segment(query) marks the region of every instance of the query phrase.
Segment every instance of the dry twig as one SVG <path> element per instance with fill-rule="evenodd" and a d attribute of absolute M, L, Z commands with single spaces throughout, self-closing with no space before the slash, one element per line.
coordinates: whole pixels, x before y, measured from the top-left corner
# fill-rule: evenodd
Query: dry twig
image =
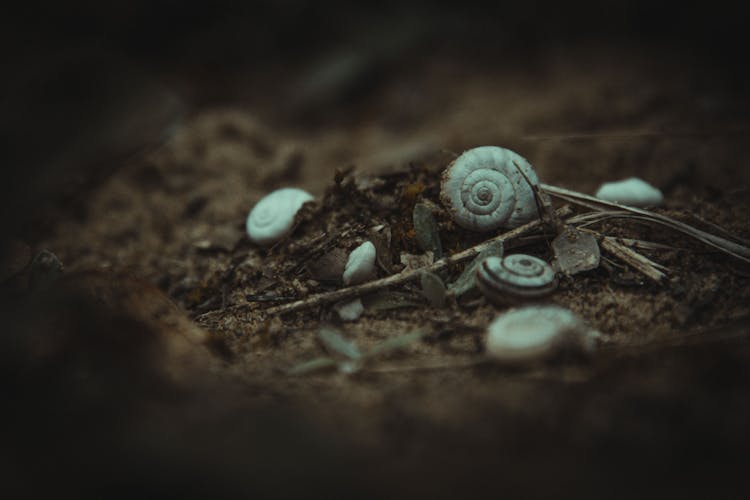
<path fill-rule="evenodd" d="M 366 368 L 362 371 L 369 373 L 400 373 L 409 372 L 428 371 L 449 370 L 473 368 L 485 364 L 489 364 L 493 361 L 485 357 L 477 358 L 428 363 L 418 364 L 411 364 L 389 365 Z"/>
<path fill-rule="evenodd" d="M 428 266 L 404 272 L 362 284 L 329 292 L 314 295 L 291 303 L 273 307 L 265 310 L 268 315 L 283 314 L 310 308 L 320 305 L 367 294 L 395 285 L 403 284 L 420 277 L 421 273 L 425 271 L 435 273 L 455 264 L 470 260 L 490 245 L 499 241 L 504 242 L 524 236 L 542 226 L 542 222 L 538 220 L 533 221 L 448 257 L 439 260 Z M 557 217 L 565 217 L 571 213 L 570 207 L 564 206 L 555 212 Z"/>
<path fill-rule="evenodd" d="M 606 236 L 601 240 L 600 244 L 603 249 L 622 260 L 656 283 L 658 283 L 667 276 L 658 268 L 664 267 L 654 262 L 630 248 L 619 243 L 616 238 Z"/>
<path fill-rule="evenodd" d="M 665 226 L 683 233 L 719 250 L 746 262 L 750 262 L 750 248 L 718 236 L 706 232 L 684 223 L 663 215 L 646 210 L 599 199 L 586 194 L 546 184 L 541 184 L 541 188 L 548 193 L 561 199 L 599 211 L 607 211 L 607 217 L 627 217 L 632 219 L 641 220 Z"/>
<path fill-rule="evenodd" d="M 520 175 L 524 178 L 526 182 L 531 188 L 533 193 L 539 216 L 547 227 L 552 229 L 558 234 L 563 231 L 564 225 L 559 216 L 556 215 L 549 195 L 541 189 L 538 182 L 533 182 L 514 160 L 513 164 Z"/>

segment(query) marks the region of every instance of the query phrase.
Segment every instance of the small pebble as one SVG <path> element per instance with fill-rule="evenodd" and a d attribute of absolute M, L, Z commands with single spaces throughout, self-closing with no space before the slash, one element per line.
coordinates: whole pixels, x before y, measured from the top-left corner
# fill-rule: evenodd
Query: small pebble
<path fill-rule="evenodd" d="M 663 196 L 660 190 L 649 184 L 641 179 L 632 177 L 621 181 L 606 183 L 602 184 L 595 196 L 600 199 L 638 207 L 653 206 L 660 205 L 663 201 Z"/>

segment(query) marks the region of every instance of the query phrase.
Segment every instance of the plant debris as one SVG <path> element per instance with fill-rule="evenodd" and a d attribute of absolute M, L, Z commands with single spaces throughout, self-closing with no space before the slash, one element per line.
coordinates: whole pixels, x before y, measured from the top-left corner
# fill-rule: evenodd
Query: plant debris
<path fill-rule="evenodd" d="M 403 349 L 424 337 L 424 333 L 420 331 L 394 336 L 380 343 L 365 351 L 361 351 L 355 341 L 347 339 L 340 331 L 323 325 L 318 332 L 318 336 L 326 348 L 333 355 L 337 355 L 340 359 L 336 359 L 332 357 L 321 357 L 297 364 L 286 372 L 290 375 L 303 375 L 315 371 L 336 367 L 341 373 L 352 374 L 361 370 L 364 364 L 373 358 L 392 352 Z"/>
<path fill-rule="evenodd" d="M 441 278 L 437 275 L 426 271 L 421 274 L 420 281 L 423 295 L 428 301 L 432 307 L 440 308 L 444 306 L 446 299 L 446 288 Z"/>
<path fill-rule="evenodd" d="M 413 216 L 413 222 L 418 246 L 425 252 L 431 252 L 436 260 L 442 258 L 443 252 L 437 224 L 430 208 L 425 203 L 418 203 L 414 205 Z"/>
<path fill-rule="evenodd" d="M 502 241 L 497 241 L 487 247 L 479 253 L 471 263 L 467 265 L 459 277 L 449 286 L 449 290 L 457 297 L 462 295 L 476 286 L 476 272 L 480 263 L 488 257 L 502 257 L 504 253 L 504 247 Z"/>
<path fill-rule="evenodd" d="M 599 245 L 596 238 L 592 233 L 583 231 L 570 226 L 566 226 L 563 230 L 552 242 L 551 246 L 554 253 L 554 265 L 559 272 L 569 276 L 598 268 L 600 260 L 600 254 Z"/>

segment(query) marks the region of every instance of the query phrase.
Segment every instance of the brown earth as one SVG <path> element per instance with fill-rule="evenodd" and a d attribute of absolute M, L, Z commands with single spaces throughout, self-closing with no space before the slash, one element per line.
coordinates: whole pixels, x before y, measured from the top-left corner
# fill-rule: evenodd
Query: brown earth
<path fill-rule="evenodd" d="M 24 479 L 40 448 L 54 450 L 39 466 L 66 487 L 89 492 L 81 470 L 93 470 L 92 491 L 113 491 L 125 483 L 117 470 L 184 494 L 255 492 L 303 496 L 320 487 L 329 494 L 447 496 L 488 488 L 492 495 L 539 496 L 626 496 L 668 488 L 671 492 L 738 491 L 746 486 L 741 470 L 748 448 L 750 275 L 747 265 L 676 233 L 633 222 L 608 222 L 596 227 L 603 233 L 665 243 L 675 249 L 643 252 L 669 269 L 667 281 L 656 285 L 610 257 L 601 268 L 564 279 L 548 301 L 572 309 L 603 334 L 592 357 L 513 367 L 482 363 L 484 328 L 499 311 L 476 297 L 438 310 L 424 304 L 398 309 L 369 308 L 359 321 L 340 325 L 329 305 L 274 318 L 263 312 L 270 306 L 341 286 L 314 279 L 305 265 L 334 249 L 351 250 L 382 223 L 391 230 L 390 252 L 397 272 L 400 252 L 418 253 L 410 218 L 416 201 L 433 202 L 445 248 L 451 254 L 489 237 L 462 231 L 451 223 L 438 198 L 440 173 L 459 152 L 484 143 L 509 147 L 529 160 L 543 181 L 591 194 L 601 182 L 637 175 L 663 190 L 666 202 L 659 212 L 713 232 L 708 220 L 740 238 L 750 239 L 750 182 L 747 105 L 690 57 L 652 46 L 633 48 L 568 47 L 533 59 L 489 66 L 451 57 L 426 57 L 394 71 L 387 83 L 316 128 L 276 114 L 276 101 L 254 99 L 244 105 L 201 108 L 174 125 L 175 133 L 157 149 L 134 157 L 80 197 L 75 211 L 62 207 L 27 241 L 33 252 L 49 248 L 64 263 L 66 277 L 50 291 L 29 297 L 22 273 L 4 285 L 13 289 L 8 322 L 24 333 L 5 354 L 22 353 L 35 361 L 21 371 L 20 419 L 45 429 L 28 440 L 10 441 L 25 450 L 8 467 Z M 329 371 L 294 377 L 285 373 L 291 366 L 326 354 L 315 333 L 325 324 L 333 324 L 362 347 L 420 329 L 425 339 L 373 361 L 355 375 Z M 271 189 L 290 185 L 305 188 L 317 197 L 289 237 L 270 249 L 257 248 L 243 230 L 249 208 Z M 548 240 L 525 246 L 524 251 L 551 260 Z M 396 288 L 419 299 L 415 284 Z M 35 400 L 26 390 L 49 394 L 49 400 Z M 65 448 L 80 446 L 72 461 Z M 257 296 L 276 296 L 275 302 L 257 301 Z"/>

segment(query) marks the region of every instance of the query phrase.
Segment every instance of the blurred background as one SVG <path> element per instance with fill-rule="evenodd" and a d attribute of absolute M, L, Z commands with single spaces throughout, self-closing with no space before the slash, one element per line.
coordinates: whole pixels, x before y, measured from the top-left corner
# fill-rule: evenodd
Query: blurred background
<path fill-rule="evenodd" d="M 0 17 L 0 122 L 3 176 L 0 193 L 3 253 L 17 239 L 34 249 L 50 246 L 70 269 L 129 267 L 173 298 L 180 297 L 184 269 L 167 260 L 197 253 L 192 240 L 224 237 L 214 229 L 228 230 L 226 248 L 239 248 L 244 214 L 262 193 L 291 181 L 321 195 L 336 170 L 355 165 L 361 172 L 380 173 L 441 150 L 453 153 L 481 143 L 509 146 L 531 159 L 544 179 L 591 192 L 600 181 L 637 174 L 661 188 L 678 208 L 698 198 L 747 206 L 749 109 L 746 25 L 742 2 L 667 2 L 611 0 L 486 2 L 359 2 L 291 0 L 251 2 L 114 1 L 106 2 L 13 3 Z M 13 497 L 56 489 L 91 497 L 180 496 L 310 497 L 321 484 L 330 495 L 375 496 L 397 492 L 416 497 L 479 491 L 555 496 L 566 487 L 591 498 L 660 494 L 660 487 L 698 494 L 746 486 L 740 469 L 746 462 L 750 349 L 745 342 L 614 361 L 605 378 L 572 389 L 559 383 L 516 382 L 507 401 L 494 401 L 491 394 L 468 405 L 457 396 L 465 390 L 448 376 L 433 383 L 450 391 L 445 407 L 478 407 L 474 414 L 432 419 L 410 397 L 421 392 L 404 379 L 401 392 L 381 395 L 388 413 L 377 425 L 390 441 L 372 445 L 354 423 L 343 435 L 324 411 L 301 418 L 281 395 L 252 380 L 223 386 L 167 381 L 146 325 L 108 303 L 104 312 L 65 288 L 52 296 L 20 302 L 1 294 L 8 334 L 2 334 L 0 386 L 7 403 L 0 466 Z M 293 395 L 318 388 L 290 384 Z M 496 484 L 497 468 L 514 472 Z M 731 230 L 747 225 L 726 215 Z M 97 189 L 120 174 L 102 196 Z M 431 409 L 441 416 L 442 394 Z M 112 333 L 114 340 L 101 342 L 101 331 Z M 629 482 L 634 467 L 640 481 Z M 705 409 L 728 408 L 720 415 Z"/>
<path fill-rule="evenodd" d="M 173 2 L 169 1 L 73 2 L 43 7 L 32 2 L 15 4 L 2 19 L 3 90 L 0 105 L 4 142 L 3 223 L 27 232 L 26 221 L 52 200 L 73 199 L 115 170 L 125 159 L 164 140 L 184 118 L 207 106 L 230 106 L 253 114 L 271 127 L 307 133 L 369 121 L 399 128 L 401 134 L 410 134 L 455 96 L 455 80 L 515 78 L 521 73 L 540 95 L 560 78 L 555 68 L 577 74 L 597 66 L 615 66 L 621 57 L 623 70 L 636 60 L 654 67 L 656 80 L 663 65 L 682 67 L 691 80 L 678 83 L 691 92 L 712 88 L 712 106 L 727 106 L 722 99 L 730 97 L 735 112 L 746 112 L 744 99 L 749 74 L 743 56 L 744 19 L 739 2 L 683 3 L 615 0 L 559 2 L 540 1 L 468 3 L 396 2 L 318 2 L 289 0 L 261 2 Z M 652 82 L 624 81 L 636 96 Z M 572 131 L 591 132 L 597 123 L 571 123 Z M 694 107 L 706 105 L 695 96 Z M 437 137 L 442 146 L 450 140 Z"/>

